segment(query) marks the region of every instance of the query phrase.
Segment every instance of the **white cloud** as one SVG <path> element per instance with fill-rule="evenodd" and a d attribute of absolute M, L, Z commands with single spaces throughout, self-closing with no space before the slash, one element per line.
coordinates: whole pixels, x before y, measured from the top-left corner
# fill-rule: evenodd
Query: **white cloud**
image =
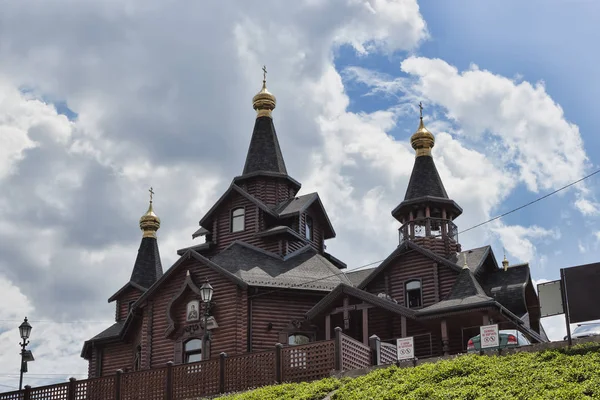
<path fill-rule="evenodd" d="M 497 234 L 508 252 L 522 262 L 530 262 L 534 260 L 536 253 L 535 246 L 532 240 L 548 239 L 552 240 L 556 240 L 560 238 L 560 232 L 557 230 L 550 230 L 535 226 L 525 227 L 518 225 L 513 225 L 509 226 L 505 225 L 501 222 L 496 222 L 491 229 L 496 234 Z"/>

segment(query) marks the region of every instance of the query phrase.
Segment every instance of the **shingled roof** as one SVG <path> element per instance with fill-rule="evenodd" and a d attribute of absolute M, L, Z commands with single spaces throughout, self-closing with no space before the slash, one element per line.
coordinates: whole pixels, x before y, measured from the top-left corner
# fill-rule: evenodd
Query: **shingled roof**
<path fill-rule="evenodd" d="M 369 269 L 364 269 L 356 271 L 347 272 L 346 275 L 347 277 L 355 287 L 359 286 L 359 285 L 365 278 L 371 274 L 375 268 L 367 268 Z"/>
<path fill-rule="evenodd" d="M 339 283 L 351 284 L 347 277 L 333 264 L 319 254 L 309 245 L 283 258 L 240 241 L 236 241 L 214 257 L 212 261 L 239 278 L 251 286 L 276 287 L 283 287 L 295 289 L 326 291 L 332 291 Z"/>
<path fill-rule="evenodd" d="M 480 269 L 488 255 L 491 249 L 491 246 L 487 245 L 485 246 L 464 251 L 453 254 L 449 258 L 450 261 L 458 265 L 464 265 L 466 255 L 466 262 L 470 270 L 475 274 Z"/>
<path fill-rule="evenodd" d="M 119 338 L 121 332 L 126 321 L 120 321 L 115 323 L 106 329 L 89 340 L 85 341 L 82 349 L 81 356 L 85 358 L 90 349 L 90 345 L 95 342 L 102 341 L 107 341 Z"/>
<path fill-rule="evenodd" d="M 163 275 L 163 271 L 157 242 L 156 238 L 144 237 L 141 242 L 130 280 L 131 282 L 135 283 L 144 288 L 148 288 Z"/>
<path fill-rule="evenodd" d="M 432 157 L 430 156 L 420 156 L 415 158 L 415 161 L 407 189 L 404 200 L 410 200 L 427 196 L 449 199 Z"/>
<path fill-rule="evenodd" d="M 257 118 L 255 124 L 244 167 L 243 175 L 259 172 L 270 172 L 287 175 L 285 164 L 276 133 L 272 118 L 264 116 Z"/>
<path fill-rule="evenodd" d="M 499 269 L 489 274 L 485 274 L 481 279 L 482 286 L 489 297 L 493 298 L 516 315 L 524 315 L 527 311 L 525 297 L 525 287 L 530 277 L 530 272 L 529 265 L 527 263 L 511 266 L 506 271 Z"/>

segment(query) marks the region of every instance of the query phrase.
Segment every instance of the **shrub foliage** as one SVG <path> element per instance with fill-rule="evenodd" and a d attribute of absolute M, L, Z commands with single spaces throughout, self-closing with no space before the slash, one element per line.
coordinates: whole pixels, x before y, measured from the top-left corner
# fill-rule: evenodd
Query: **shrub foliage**
<path fill-rule="evenodd" d="M 467 355 L 448 360 L 424 364 L 414 368 L 398 368 L 394 366 L 376 370 L 359 378 L 338 380 L 331 378 L 309 383 L 285 384 L 267 387 L 223 398 L 233 400 L 275 399 L 306 400 L 320 400 L 333 390 L 337 390 L 332 396 L 332 400 L 437 399 L 529 399 L 600 399 L 600 343 L 588 343 L 568 349 L 549 350 L 537 353 L 522 352 L 506 356 L 489 356 Z"/>

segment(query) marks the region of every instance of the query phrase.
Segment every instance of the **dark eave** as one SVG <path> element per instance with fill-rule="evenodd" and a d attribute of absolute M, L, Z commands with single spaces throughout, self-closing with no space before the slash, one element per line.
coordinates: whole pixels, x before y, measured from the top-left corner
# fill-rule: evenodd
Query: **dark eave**
<path fill-rule="evenodd" d="M 347 264 L 340 260 L 334 256 L 327 252 L 323 252 L 323 256 L 333 264 L 336 265 L 339 269 L 343 269 L 347 268 Z"/>
<path fill-rule="evenodd" d="M 283 235 L 288 236 L 295 240 L 298 240 L 304 243 L 308 241 L 304 237 L 294 230 L 287 226 L 276 226 L 263 231 L 259 232 L 255 234 L 255 237 L 267 237 L 272 236 Z"/>
<path fill-rule="evenodd" d="M 194 239 L 197 237 L 206 236 L 204 235 L 210 234 L 210 231 L 202 227 L 200 227 L 197 231 L 192 234 L 192 239 Z"/>
<path fill-rule="evenodd" d="M 147 289 L 138 284 L 134 282 L 131 281 L 127 283 L 108 299 L 109 303 L 116 300 L 119 296 L 121 294 L 127 289 L 131 287 L 140 290 L 143 294 Z"/>
<path fill-rule="evenodd" d="M 192 250 L 200 253 L 201 252 L 209 249 L 213 247 L 214 247 L 214 242 L 210 241 L 211 242 L 207 242 L 192 246 L 186 248 L 178 249 L 177 252 L 178 255 L 181 256 L 188 250 Z"/>
<path fill-rule="evenodd" d="M 288 175 L 274 172 L 262 171 L 256 171 L 258 172 L 249 173 L 234 177 L 233 183 L 237 184 L 245 181 L 246 180 L 258 177 L 276 178 L 287 181 L 298 191 L 301 187 L 301 183 L 296 180 Z"/>
<path fill-rule="evenodd" d="M 399 305 L 389 300 L 377 296 L 365 291 L 353 287 L 347 284 L 341 283 L 332 291 L 305 314 L 306 318 L 309 320 L 316 318 L 324 313 L 341 297 L 345 295 L 356 298 L 372 305 L 411 319 L 415 319 L 415 312 L 405 307 Z"/>
<path fill-rule="evenodd" d="M 408 251 L 416 251 L 429 258 L 443 265 L 444 265 L 457 272 L 462 271 L 462 268 L 448 260 L 416 244 L 408 240 L 400 245 L 376 268 L 362 281 L 358 287 L 360 289 L 364 289 L 373 279 L 399 256 Z"/>
<path fill-rule="evenodd" d="M 447 206 L 448 210 L 453 214 L 453 219 L 460 215 L 463 211 L 461 207 L 453 200 L 450 199 L 432 196 L 423 196 L 423 197 L 406 200 L 402 202 L 394 209 L 393 209 L 391 214 L 397 219 L 404 214 L 411 210 L 415 209 L 420 208 L 426 205 L 443 205 Z"/>
<path fill-rule="evenodd" d="M 233 182 L 228 189 L 219 199 L 200 221 L 199 224 L 204 227 L 208 227 L 207 223 L 210 222 L 211 218 L 215 212 L 227 198 L 234 191 L 246 198 L 248 200 L 256 205 L 265 212 L 273 217 L 277 218 L 278 216 L 273 210 L 261 201 L 257 199 L 242 189 Z"/>

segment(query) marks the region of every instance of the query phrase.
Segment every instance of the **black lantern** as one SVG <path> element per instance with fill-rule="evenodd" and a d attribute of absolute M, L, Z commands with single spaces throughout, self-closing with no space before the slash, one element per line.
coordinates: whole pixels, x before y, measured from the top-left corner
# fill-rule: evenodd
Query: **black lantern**
<path fill-rule="evenodd" d="M 213 294 L 214 289 L 212 287 L 207 279 L 205 283 L 201 286 L 200 290 L 201 294 L 201 298 L 204 303 L 208 303 L 211 301 Z"/>
<path fill-rule="evenodd" d="M 25 341 L 29 338 L 31 331 L 32 327 L 28 322 L 27 316 L 26 318 L 25 316 L 24 322 L 19 326 L 19 330 L 21 338 Z"/>

